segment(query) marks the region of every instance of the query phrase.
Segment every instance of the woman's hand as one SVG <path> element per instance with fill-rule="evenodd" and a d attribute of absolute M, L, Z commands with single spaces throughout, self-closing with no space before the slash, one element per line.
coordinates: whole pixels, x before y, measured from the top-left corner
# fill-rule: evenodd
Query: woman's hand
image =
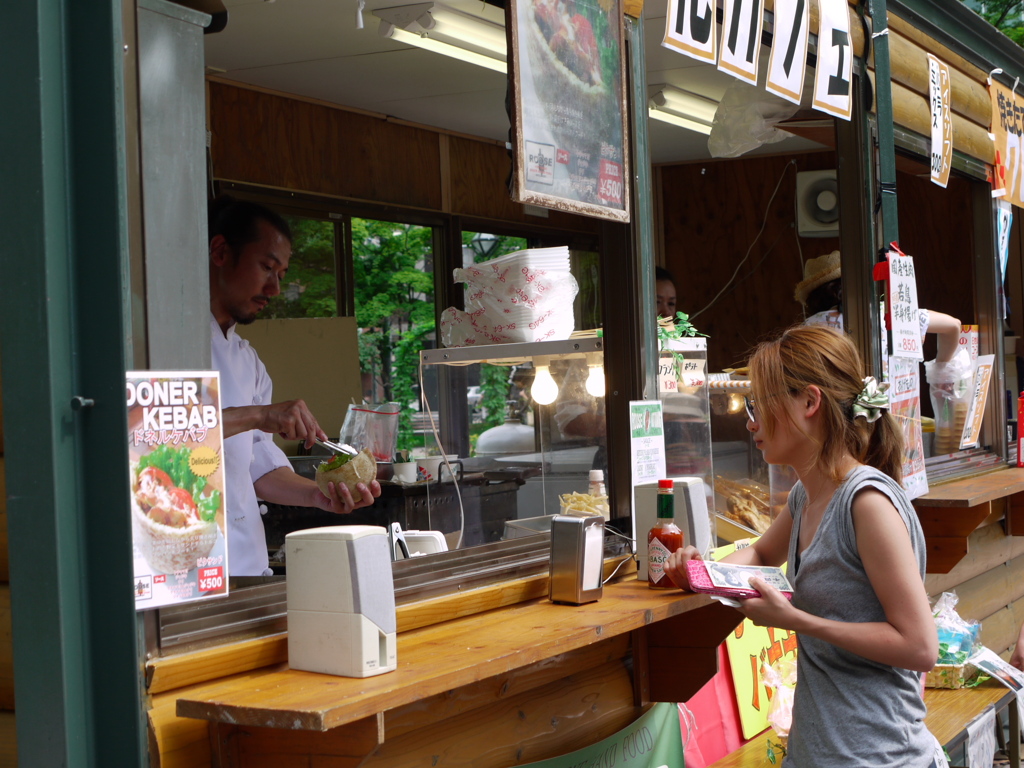
<path fill-rule="evenodd" d="M 700 552 L 693 546 L 687 546 L 674 551 L 665 562 L 664 570 L 674 584 L 684 590 L 691 591 L 686 568 L 686 562 L 693 560 L 703 560 Z"/>
<path fill-rule="evenodd" d="M 795 608 L 789 600 L 785 598 L 779 590 L 763 581 L 759 576 L 750 579 L 750 586 L 762 595 L 758 598 L 738 599 L 740 605 L 737 609 L 756 625 L 781 629 L 795 629 L 794 622 L 802 612 Z"/>

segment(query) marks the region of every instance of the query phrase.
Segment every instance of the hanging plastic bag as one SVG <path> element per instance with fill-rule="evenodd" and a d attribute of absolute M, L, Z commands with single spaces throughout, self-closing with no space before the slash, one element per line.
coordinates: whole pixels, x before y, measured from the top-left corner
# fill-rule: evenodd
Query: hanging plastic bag
<path fill-rule="evenodd" d="M 795 658 L 791 656 L 785 656 L 771 665 L 767 664 L 762 664 L 762 675 L 764 684 L 774 690 L 768 709 L 767 718 L 769 723 L 781 739 L 787 739 L 792 725 L 792 712 L 794 697 L 794 693 L 797 681 L 797 663 Z"/>
<path fill-rule="evenodd" d="M 736 157 L 766 144 L 782 141 L 792 135 L 775 127 L 777 123 L 789 119 L 799 110 L 800 106 L 743 82 L 735 81 L 727 89 L 716 111 L 708 141 L 708 150 L 713 157 Z"/>
<path fill-rule="evenodd" d="M 935 418 L 935 435 L 932 455 L 948 454 L 959 450 L 962 435 L 973 393 L 974 365 L 967 350 L 959 349 L 950 361 L 942 363 L 933 360 L 925 363 L 926 379 L 929 385 L 929 394 Z"/>
<path fill-rule="evenodd" d="M 368 448 L 378 462 L 389 462 L 393 459 L 397 444 L 400 404 L 393 402 L 378 404 L 350 404 L 342 427 L 339 442 L 351 445 L 360 450 Z"/>

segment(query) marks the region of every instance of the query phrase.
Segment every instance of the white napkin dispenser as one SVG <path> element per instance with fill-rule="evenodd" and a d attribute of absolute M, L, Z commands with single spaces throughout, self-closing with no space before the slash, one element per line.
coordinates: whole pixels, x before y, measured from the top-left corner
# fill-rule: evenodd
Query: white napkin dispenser
<path fill-rule="evenodd" d="M 378 526 L 351 525 L 325 527 L 296 531 L 286 536 L 288 639 L 289 665 L 294 669 L 351 677 L 367 677 L 394 670 L 397 665 L 396 638 L 396 613 L 389 541 L 386 529 Z"/>

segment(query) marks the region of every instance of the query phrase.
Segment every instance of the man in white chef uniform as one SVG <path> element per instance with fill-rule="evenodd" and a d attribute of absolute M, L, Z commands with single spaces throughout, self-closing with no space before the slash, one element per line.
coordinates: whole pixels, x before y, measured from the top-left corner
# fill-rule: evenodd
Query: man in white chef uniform
<path fill-rule="evenodd" d="M 355 504 L 347 487 L 330 484 L 331 495 L 326 497 L 312 480 L 295 474 L 283 452 L 274 444 L 271 435 L 277 433 L 285 439 L 303 441 L 308 449 L 316 438 L 328 439 L 303 400 L 272 403 L 272 381 L 254 349 L 236 333 L 235 324 L 251 324 L 272 297 L 278 294 L 291 257 L 291 235 L 287 223 L 273 211 L 253 203 L 222 196 L 209 204 L 209 253 L 212 353 L 213 367 L 220 372 L 224 435 L 225 480 L 227 487 L 227 524 L 230 576 L 254 576 L 271 574 L 264 529 L 257 498 L 281 505 L 314 507 L 341 514 L 370 505 L 381 492 L 378 482 L 357 486 L 363 499 Z"/>

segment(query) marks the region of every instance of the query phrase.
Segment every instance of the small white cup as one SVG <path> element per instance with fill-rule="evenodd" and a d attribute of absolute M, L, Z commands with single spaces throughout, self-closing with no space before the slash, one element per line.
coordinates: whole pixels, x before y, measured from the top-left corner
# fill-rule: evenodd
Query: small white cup
<path fill-rule="evenodd" d="M 442 456 L 432 456 L 418 459 L 417 465 L 425 480 L 429 482 L 437 481 L 439 476 L 439 469 L 444 460 Z"/>
<path fill-rule="evenodd" d="M 417 464 L 414 462 L 405 462 L 403 463 L 397 463 L 393 464 L 393 479 L 399 482 L 406 483 L 412 483 L 416 482 L 417 476 Z"/>

